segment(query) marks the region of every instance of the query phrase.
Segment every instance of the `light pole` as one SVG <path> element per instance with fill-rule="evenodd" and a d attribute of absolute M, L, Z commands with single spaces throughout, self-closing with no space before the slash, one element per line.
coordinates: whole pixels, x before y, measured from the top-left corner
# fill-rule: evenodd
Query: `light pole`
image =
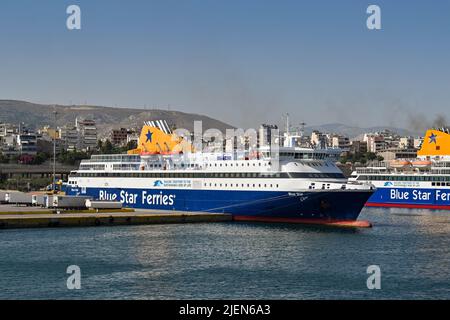
<path fill-rule="evenodd" d="M 56 106 L 55 104 L 53 112 L 54 116 L 54 125 L 53 144 L 53 176 L 52 189 L 54 195 L 56 192 L 56 140 L 57 124 L 56 126 L 57 116 Z"/>

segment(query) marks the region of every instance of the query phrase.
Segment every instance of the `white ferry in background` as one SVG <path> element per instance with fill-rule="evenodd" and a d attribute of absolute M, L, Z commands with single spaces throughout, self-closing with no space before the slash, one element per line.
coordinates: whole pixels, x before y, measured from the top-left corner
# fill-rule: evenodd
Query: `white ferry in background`
<path fill-rule="evenodd" d="M 342 150 L 335 149 L 320 149 L 298 146 L 299 136 L 285 135 L 284 144 L 279 149 L 279 167 L 274 167 L 276 158 L 269 146 L 263 146 L 254 152 L 240 153 L 236 152 L 230 153 L 222 152 L 208 153 L 198 152 L 185 140 L 172 133 L 164 121 L 155 121 L 145 125 L 142 130 L 137 149 L 118 155 L 92 155 L 91 159 L 82 161 L 78 170 L 70 174 L 66 190 L 67 195 L 87 195 L 99 200 L 121 201 L 125 207 L 149 209 L 225 213 L 233 214 L 234 220 L 297 223 L 310 223 L 355 226 L 368 226 L 367 222 L 356 221 L 367 200 L 374 193 L 374 188 L 369 183 L 349 182 L 335 164 Z"/>
<path fill-rule="evenodd" d="M 352 174 L 350 180 L 357 182 L 368 182 L 376 186 L 377 190 L 371 198 L 367 201 L 366 206 L 379 207 L 450 210 L 450 129 L 442 128 L 440 129 L 433 129 L 426 132 L 425 138 L 415 160 L 407 159 L 399 159 L 389 162 L 383 162 L 363 168 L 358 168 Z"/>

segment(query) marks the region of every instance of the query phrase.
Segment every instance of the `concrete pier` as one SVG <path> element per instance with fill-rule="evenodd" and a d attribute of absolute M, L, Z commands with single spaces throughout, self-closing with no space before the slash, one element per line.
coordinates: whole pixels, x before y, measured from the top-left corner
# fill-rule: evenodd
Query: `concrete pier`
<path fill-rule="evenodd" d="M 200 223 L 223 222 L 232 221 L 232 216 L 225 214 L 215 214 L 205 213 L 169 211 L 162 211 L 151 210 L 147 211 L 126 212 L 80 213 L 60 213 L 62 214 L 34 212 L 31 214 L 19 214 L 15 212 L 0 214 L 0 229 L 61 227 L 75 227 L 98 226 L 135 225 L 163 224 L 178 223 Z"/>

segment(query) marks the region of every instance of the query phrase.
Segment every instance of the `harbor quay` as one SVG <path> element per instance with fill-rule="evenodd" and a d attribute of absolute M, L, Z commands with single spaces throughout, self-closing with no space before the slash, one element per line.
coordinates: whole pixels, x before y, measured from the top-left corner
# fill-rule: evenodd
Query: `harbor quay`
<path fill-rule="evenodd" d="M 185 223 L 202 223 L 225 222 L 232 221 L 232 216 L 228 214 L 190 212 L 147 210 L 131 210 L 127 209 L 113 210 L 105 210 L 98 212 L 90 210 L 66 211 L 58 214 L 51 210 L 31 207 L 31 208 L 18 207 L 11 205 L 2 205 L 0 208 L 0 229 L 39 228 L 74 227 L 107 226 L 136 225 L 162 224 Z"/>

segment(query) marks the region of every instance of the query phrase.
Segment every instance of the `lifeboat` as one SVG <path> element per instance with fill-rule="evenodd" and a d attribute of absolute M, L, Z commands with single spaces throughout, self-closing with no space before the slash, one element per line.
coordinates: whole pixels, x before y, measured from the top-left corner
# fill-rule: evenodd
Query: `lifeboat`
<path fill-rule="evenodd" d="M 159 153 L 162 155 L 170 155 L 179 154 L 179 152 L 171 151 L 163 151 Z"/>
<path fill-rule="evenodd" d="M 405 168 L 411 165 L 411 162 L 406 160 L 394 160 L 390 162 L 390 166 L 394 168 Z"/>
<path fill-rule="evenodd" d="M 427 168 L 431 166 L 432 162 L 428 160 L 415 160 L 417 161 L 412 161 L 412 165 L 417 168 Z"/>
<path fill-rule="evenodd" d="M 262 157 L 262 156 L 261 152 L 254 151 L 249 154 L 249 159 L 253 160 L 256 159 L 261 159 Z"/>

